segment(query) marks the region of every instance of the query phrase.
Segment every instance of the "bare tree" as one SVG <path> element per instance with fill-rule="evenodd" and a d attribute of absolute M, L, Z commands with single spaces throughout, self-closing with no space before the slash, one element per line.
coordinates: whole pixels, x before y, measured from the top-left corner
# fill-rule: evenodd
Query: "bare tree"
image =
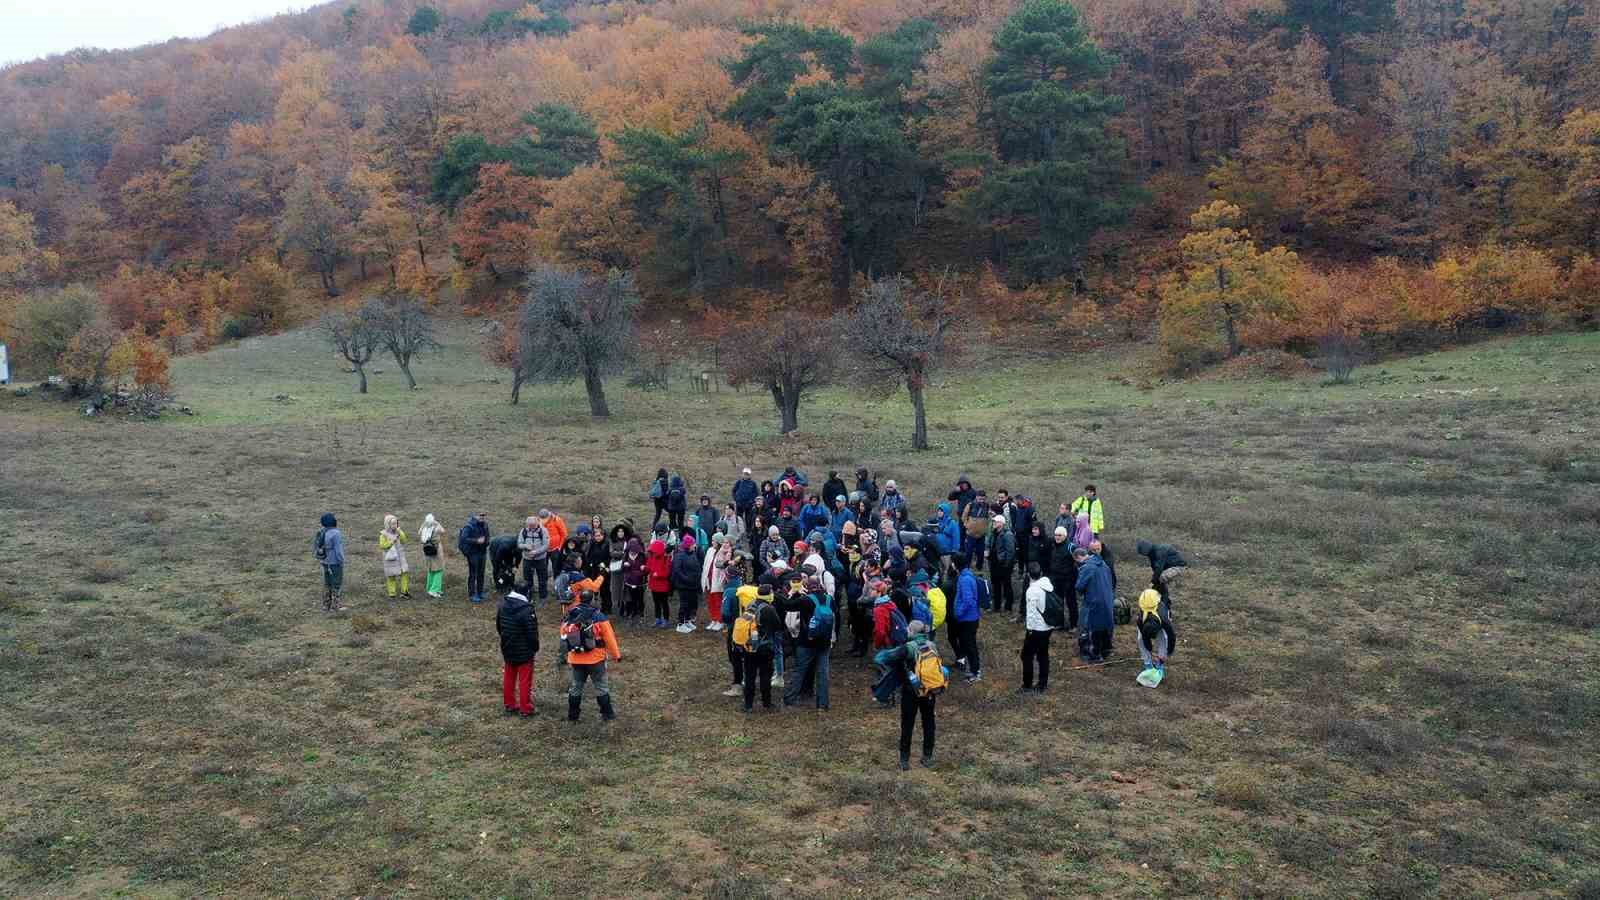
<path fill-rule="evenodd" d="M 756 315 L 730 333 L 730 343 L 734 349 L 727 357 L 727 378 L 730 385 L 757 384 L 769 390 L 780 416 L 780 432 L 786 435 L 798 429 L 798 409 L 806 395 L 832 377 L 838 356 L 827 324 L 791 308 L 771 315 Z"/>
<path fill-rule="evenodd" d="M 1318 338 L 1322 363 L 1329 377 L 1329 384 L 1348 384 L 1351 380 L 1354 370 L 1366 360 L 1366 349 L 1358 336 L 1342 328 L 1332 326 Z"/>
<path fill-rule="evenodd" d="M 520 326 L 523 367 L 527 381 L 569 381 L 582 377 L 593 417 L 610 416 L 603 385 L 604 377 L 628 365 L 636 352 L 635 315 L 641 300 L 631 275 L 613 269 L 605 275 L 595 275 L 564 267 L 540 265 L 528 276 Z"/>
<path fill-rule="evenodd" d="M 903 384 L 908 391 L 914 412 L 913 450 L 929 450 L 926 420 L 925 395 L 930 375 L 941 365 L 948 362 L 955 347 L 950 335 L 965 321 L 967 302 L 957 277 L 947 270 L 923 290 L 899 276 L 880 278 L 867 285 L 857 308 L 844 316 L 840 328 L 859 363 L 853 370 L 854 379 L 870 393 L 886 396 Z"/>
<path fill-rule="evenodd" d="M 375 333 L 379 347 L 389 352 L 404 375 L 411 389 L 417 389 L 417 383 L 409 366 L 415 354 L 442 346 L 437 342 L 434 318 L 417 298 L 403 294 L 390 294 L 369 299 L 362 307 L 362 313 Z"/>
<path fill-rule="evenodd" d="M 364 306 L 362 309 L 342 309 L 330 311 L 323 316 L 319 327 L 336 352 L 352 366 L 359 379 L 358 393 L 367 394 L 368 388 L 365 367 L 381 344 Z"/>
<path fill-rule="evenodd" d="M 514 322 L 491 320 L 482 328 L 483 343 L 480 348 L 483 358 L 495 367 L 506 369 L 512 377 L 510 404 L 517 405 L 520 399 L 520 390 L 526 379 L 525 359 L 521 347 L 521 332 Z"/>

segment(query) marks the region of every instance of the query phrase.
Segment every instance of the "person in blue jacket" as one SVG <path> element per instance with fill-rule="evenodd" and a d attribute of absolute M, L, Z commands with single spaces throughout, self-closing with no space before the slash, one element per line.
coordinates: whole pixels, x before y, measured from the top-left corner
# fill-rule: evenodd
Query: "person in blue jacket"
<path fill-rule="evenodd" d="M 1075 588 L 1081 599 L 1082 626 L 1091 632 L 1092 648 L 1088 663 L 1104 662 L 1111 652 L 1114 623 L 1114 591 L 1109 570 L 1101 559 L 1084 547 L 1079 547 L 1072 554 L 1079 567 Z"/>
<path fill-rule="evenodd" d="M 760 494 L 758 487 L 752 476 L 752 470 L 746 466 L 742 471 L 741 476 L 734 484 L 731 493 L 731 498 L 735 506 L 737 513 L 744 521 L 747 533 L 750 529 L 756 499 Z"/>
<path fill-rule="evenodd" d="M 343 569 L 346 561 L 342 533 L 337 526 L 336 517 L 331 512 L 321 515 L 320 528 L 313 542 L 313 551 L 323 570 L 324 584 L 323 609 L 327 612 L 335 612 L 347 609 L 342 603 L 342 587 Z"/>
<path fill-rule="evenodd" d="M 467 586 L 469 597 L 472 603 L 481 603 L 484 598 L 484 577 L 490 537 L 490 530 L 486 514 L 481 511 L 475 515 L 471 515 L 458 534 L 458 549 L 462 554 L 468 567 Z"/>
<path fill-rule="evenodd" d="M 959 570 L 954 607 L 950 616 L 950 634 L 957 660 L 968 672 L 966 684 L 972 684 L 982 680 L 980 653 L 976 635 L 981 614 L 979 605 L 977 579 L 972 571 L 970 558 L 964 555 L 957 557 L 956 564 Z"/>
<path fill-rule="evenodd" d="M 830 516 L 827 509 L 822 503 L 819 496 L 813 493 L 808 496 L 806 503 L 802 505 L 797 516 L 799 527 L 802 534 L 808 534 L 815 529 L 829 527 L 830 521 Z"/>
<path fill-rule="evenodd" d="M 947 572 L 951 562 L 962 546 L 963 532 L 949 501 L 939 503 L 937 517 L 933 528 L 940 554 L 941 568 Z"/>
<path fill-rule="evenodd" d="M 844 523 L 856 521 L 856 516 L 848 507 L 848 498 L 843 495 L 832 498 L 833 510 L 830 515 L 828 527 L 832 534 L 836 543 L 842 541 Z"/>

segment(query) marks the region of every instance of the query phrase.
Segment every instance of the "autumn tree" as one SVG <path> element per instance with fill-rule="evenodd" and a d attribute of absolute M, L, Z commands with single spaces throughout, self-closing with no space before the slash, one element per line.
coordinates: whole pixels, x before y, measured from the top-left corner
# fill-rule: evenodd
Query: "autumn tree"
<path fill-rule="evenodd" d="M 1247 231 L 1239 227 L 1243 214 L 1238 207 L 1216 200 L 1193 215 L 1191 232 L 1180 242 L 1184 266 L 1161 285 L 1161 343 L 1174 367 L 1183 368 L 1238 355 L 1244 346 L 1243 331 L 1257 322 L 1289 309 L 1289 290 L 1298 257 L 1280 246 L 1264 252 L 1258 248 Z"/>
<path fill-rule="evenodd" d="M 1122 101 L 1099 90 L 1098 83 L 1110 72 L 1114 61 L 1092 41 L 1074 6 L 1064 0 L 1028 0 L 993 36 L 995 54 L 985 70 L 985 84 L 991 108 L 998 163 L 988 171 L 978 201 L 998 235 L 1013 249 L 1016 266 L 1030 278 L 1045 279 L 1075 273 L 1088 240 L 1102 227 L 1122 222 L 1135 196 L 1128 186 L 1121 141 L 1107 127 Z"/>
<path fill-rule="evenodd" d="M 487 322 L 483 329 L 480 349 L 483 359 L 496 368 L 506 370 L 511 378 L 510 404 L 517 405 L 520 400 L 520 391 L 527 377 L 526 360 L 522 350 L 521 330 L 515 316 L 502 319 L 493 319 Z"/>
<path fill-rule="evenodd" d="M 611 137 L 617 147 L 622 178 L 640 225 L 655 233 L 655 246 L 647 263 L 669 283 L 681 284 L 694 293 L 709 296 L 728 284 L 738 263 L 727 247 L 728 206 L 727 183 L 742 154 L 713 145 L 708 139 L 708 127 L 703 124 L 679 134 L 647 128 L 629 128 Z"/>
<path fill-rule="evenodd" d="M 406 378 L 409 388 L 416 389 L 417 383 L 411 370 L 411 362 L 417 353 L 440 348 L 434 318 L 423 304 L 413 296 L 391 293 L 369 299 L 362 307 L 361 315 L 376 338 L 378 347 L 389 352 Z"/>
<path fill-rule="evenodd" d="M 358 308 L 342 308 L 331 310 L 324 314 L 319 324 L 319 329 L 334 351 L 351 366 L 358 377 L 358 394 L 368 394 L 368 382 L 365 367 L 382 344 L 370 308 L 363 306 Z"/>
<path fill-rule="evenodd" d="M 14 369 L 24 370 L 41 377 L 58 371 L 62 358 L 74 336 L 101 318 L 101 303 L 94 290 L 82 284 L 71 284 L 58 288 L 37 290 L 25 295 L 17 308 L 12 327 L 15 343 L 11 360 Z"/>
<path fill-rule="evenodd" d="M 347 213 L 338 203 L 323 181 L 308 167 L 301 167 L 285 198 L 283 211 L 277 222 L 277 235 L 280 247 L 300 254 L 318 275 L 323 289 L 329 297 L 338 297 L 337 268 L 347 255 L 350 245 L 350 229 Z"/>
<path fill-rule="evenodd" d="M 98 317 L 86 324 L 70 338 L 60 360 L 61 371 L 73 396 L 87 398 L 91 404 L 98 406 L 102 403 L 109 389 L 114 390 L 124 378 L 132 374 L 136 356 L 132 343 L 106 319 Z"/>
<path fill-rule="evenodd" d="M 632 275 L 613 270 L 600 276 L 569 268 L 541 265 L 529 275 L 520 323 L 520 342 L 527 381 L 569 381 L 582 378 L 593 417 L 609 417 L 609 409 L 604 391 L 604 378 L 629 364 L 635 353 L 636 312 L 641 302 Z"/>
<path fill-rule="evenodd" d="M 730 355 L 727 365 L 727 379 L 732 385 L 753 384 L 765 389 L 770 395 L 780 418 L 780 433 L 788 434 L 798 429 L 798 411 L 804 399 L 833 377 L 838 359 L 836 340 L 832 329 L 820 327 L 817 318 L 801 309 L 770 301 L 754 311 L 729 334 L 728 341 L 740 351 Z"/>
<path fill-rule="evenodd" d="M 30 287 L 54 266 L 57 260 L 54 254 L 38 245 L 34 216 L 18 209 L 16 205 L 8 201 L 0 201 L 0 293 L 20 291 Z"/>
<path fill-rule="evenodd" d="M 925 397 L 931 374 L 951 360 L 954 333 L 966 319 L 968 300 L 954 275 L 947 271 L 934 278 L 924 290 L 901 276 L 876 279 L 865 287 L 860 303 L 841 323 L 840 328 L 851 348 L 850 357 L 857 361 L 856 380 L 869 392 L 884 397 L 903 384 L 910 397 L 914 418 L 912 449 L 928 450 Z"/>
<path fill-rule="evenodd" d="M 1563 187 L 1560 199 L 1564 207 L 1571 212 L 1575 243 L 1591 254 L 1600 253 L 1600 113 L 1579 109 L 1566 116 L 1558 132 L 1558 142 L 1551 152 L 1561 167 Z"/>

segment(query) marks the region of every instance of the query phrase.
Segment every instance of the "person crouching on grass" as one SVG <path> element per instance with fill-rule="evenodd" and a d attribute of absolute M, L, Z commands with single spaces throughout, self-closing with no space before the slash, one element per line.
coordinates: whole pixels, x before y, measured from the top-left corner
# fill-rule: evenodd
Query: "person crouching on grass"
<path fill-rule="evenodd" d="M 564 616 L 560 630 L 563 649 L 572 672 L 572 680 L 568 695 L 568 720 L 575 723 L 579 720 L 585 683 L 594 683 L 597 703 L 603 721 L 611 721 L 616 718 L 609 691 L 607 661 L 621 661 L 622 654 L 609 619 L 595 607 L 596 595 L 592 589 L 579 592 L 579 600 Z"/>
<path fill-rule="evenodd" d="M 503 680 L 504 716 L 519 714 L 525 718 L 535 715 L 532 699 L 535 657 L 540 649 L 537 616 L 526 597 L 514 589 L 506 593 L 496 612 L 496 624 L 504 663 Z"/>
<path fill-rule="evenodd" d="M 1159 591 L 1153 588 L 1143 590 L 1138 600 L 1139 612 L 1135 622 L 1139 636 L 1138 645 L 1145 668 L 1157 668 L 1163 671 L 1168 660 L 1175 649 L 1177 638 L 1171 622 L 1170 614 L 1162 600 Z"/>

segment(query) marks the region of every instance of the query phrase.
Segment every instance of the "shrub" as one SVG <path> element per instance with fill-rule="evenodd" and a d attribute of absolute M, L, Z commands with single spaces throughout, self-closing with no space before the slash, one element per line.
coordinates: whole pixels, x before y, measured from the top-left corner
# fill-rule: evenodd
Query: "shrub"
<path fill-rule="evenodd" d="M 1329 382 L 1335 384 L 1349 384 L 1354 370 L 1363 360 L 1364 349 L 1361 340 L 1355 335 L 1342 329 L 1330 329 L 1322 334 L 1318 341 L 1322 364 L 1328 375 Z"/>
<path fill-rule="evenodd" d="M 126 577 L 127 569 L 120 561 L 109 558 L 95 558 L 88 563 L 86 575 L 87 579 L 93 583 L 100 584 L 112 583 Z"/>
<path fill-rule="evenodd" d="M 1233 770 L 1219 775 L 1216 781 L 1214 791 L 1217 802 L 1238 809 L 1250 811 L 1258 811 L 1267 808 L 1270 799 L 1268 793 L 1261 783 L 1261 776 L 1255 772 L 1243 770 Z"/>
<path fill-rule="evenodd" d="M 85 588 L 71 588 L 61 593 L 59 600 L 68 603 L 91 602 L 99 602 L 104 598 L 96 591 Z"/>

